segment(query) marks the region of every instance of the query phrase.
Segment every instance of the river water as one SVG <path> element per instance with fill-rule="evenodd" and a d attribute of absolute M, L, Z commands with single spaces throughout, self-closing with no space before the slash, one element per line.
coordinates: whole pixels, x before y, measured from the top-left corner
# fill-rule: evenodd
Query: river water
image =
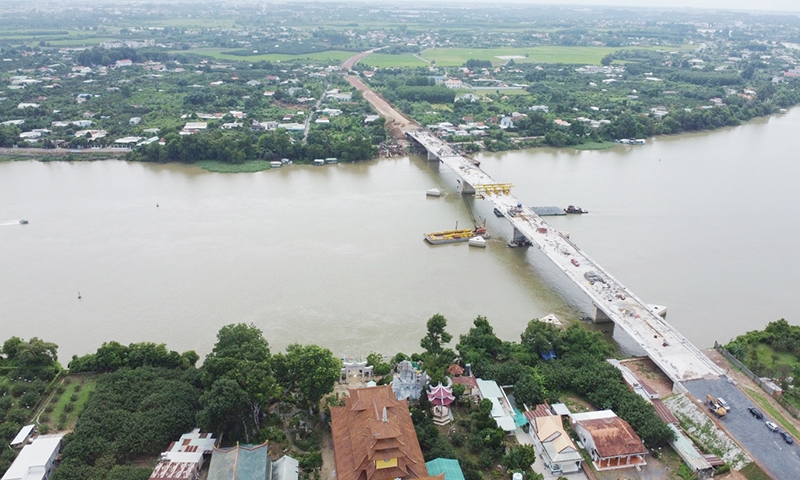
<path fill-rule="evenodd" d="M 104 340 L 165 342 L 170 349 L 209 352 L 219 327 L 236 321 L 256 324 L 276 351 L 293 342 L 321 344 L 342 356 L 416 351 L 428 317 L 439 312 L 447 317 L 451 334 L 464 334 L 477 314 L 487 316 L 502 339 L 517 339 L 528 320 L 553 312 L 568 320 L 580 315 L 521 250 L 506 248 L 503 239 L 494 238 L 485 251 L 462 244 L 430 246 L 422 241 L 423 232 L 471 225 L 467 207 L 442 174 L 420 157 L 375 160 L 354 165 L 294 166 L 252 174 L 215 174 L 192 166 L 140 164 L 112 160 L 97 162 L 0 162 L 0 338 L 41 336 L 60 345 L 60 359 L 95 350 Z M 514 193 L 528 205 L 578 205 L 591 211 L 589 215 L 549 218 L 552 225 L 570 232 L 573 241 L 645 301 L 668 306 L 668 320 L 699 347 L 707 347 L 782 317 L 798 323 L 800 277 L 800 207 L 795 203 L 800 145 L 800 108 L 789 114 L 714 133 L 652 139 L 646 145 L 593 152 L 541 149 L 480 156 L 483 168 L 498 181 L 514 183 Z M 425 190 L 436 186 L 449 192 L 442 198 L 425 198 Z M 31 224 L 17 225 L 18 218 L 27 218 Z"/>

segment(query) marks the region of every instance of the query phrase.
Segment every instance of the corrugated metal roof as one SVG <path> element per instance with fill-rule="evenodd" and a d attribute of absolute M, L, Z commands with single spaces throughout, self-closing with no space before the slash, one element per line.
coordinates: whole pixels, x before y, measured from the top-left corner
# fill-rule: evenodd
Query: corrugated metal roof
<path fill-rule="evenodd" d="M 273 463 L 273 480 L 298 480 L 299 476 L 299 461 L 289 456 L 284 456 Z"/>
<path fill-rule="evenodd" d="M 208 480 L 269 480 L 271 472 L 271 464 L 268 454 L 268 447 L 266 443 L 261 445 L 242 445 L 230 448 L 214 448 L 209 469 Z"/>
<path fill-rule="evenodd" d="M 600 457 L 606 458 L 648 453 L 641 440 L 626 421 L 616 416 L 611 417 L 605 417 L 583 420 L 578 420 L 579 425 L 586 429 L 592 437 L 597 451 Z"/>
<path fill-rule="evenodd" d="M 444 480 L 465 480 L 465 479 L 458 460 L 452 459 L 437 458 L 426 463 L 426 467 L 430 476 L 444 475 Z"/>
<path fill-rule="evenodd" d="M 25 442 L 28 437 L 33 431 L 35 427 L 34 423 L 29 425 L 23 426 L 15 437 L 10 444 L 13 447 L 17 445 L 20 445 Z"/>
<path fill-rule="evenodd" d="M 502 398 L 503 396 L 499 386 L 495 381 L 488 380 L 476 379 L 478 387 L 480 391 L 483 398 Z"/>
<path fill-rule="evenodd" d="M 674 425 L 668 423 L 668 427 L 675 433 L 676 439 L 670 443 L 673 448 L 690 468 L 694 472 L 701 470 L 707 470 L 713 468 L 707 460 L 695 447 L 692 441 L 685 437 L 681 431 Z"/>

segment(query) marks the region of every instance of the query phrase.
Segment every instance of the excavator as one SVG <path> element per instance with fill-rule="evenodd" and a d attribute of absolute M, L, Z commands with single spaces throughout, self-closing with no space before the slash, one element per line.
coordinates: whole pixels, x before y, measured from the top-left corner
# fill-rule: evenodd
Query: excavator
<path fill-rule="evenodd" d="M 706 399 L 706 404 L 710 411 L 715 414 L 718 418 L 722 418 L 726 415 L 727 411 L 719 402 L 718 400 L 709 394 L 707 394 Z"/>

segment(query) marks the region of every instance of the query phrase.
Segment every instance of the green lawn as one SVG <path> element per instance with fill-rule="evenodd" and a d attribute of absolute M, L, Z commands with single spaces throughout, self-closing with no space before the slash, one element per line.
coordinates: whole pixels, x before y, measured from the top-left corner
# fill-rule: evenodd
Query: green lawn
<path fill-rule="evenodd" d="M 383 68 L 396 67 L 417 67 L 430 65 L 428 63 L 410 53 L 397 55 L 389 54 L 374 53 L 362 59 L 359 63 L 361 65 Z"/>
<path fill-rule="evenodd" d="M 749 480 L 769 480 L 772 478 L 762 470 L 759 466 L 754 463 L 750 463 L 741 469 L 740 473 L 745 476 Z"/>
<path fill-rule="evenodd" d="M 578 150 L 602 150 L 611 148 L 615 146 L 615 142 L 589 142 L 573 147 Z"/>
<path fill-rule="evenodd" d="M 97 45 L 101 43 L 113 40 L 113 38 L 107 37 L 78 37 L 76 38 L 65 39 L 55 40 L 45 40 L 49 42 L 53 46 L 74 46 L 93 45 Z"/>
<path fill-rule="evenodd" d="M 247 62 L 266 61 L 276 62 L 277 61 L 286 61 L 298 59 L 306 59 L 322 61 L 331 61 L 338 62 L 343 61 L 355 54 L 355 52 L 339 51 L 334 50 L 328 51 L 294 55 L 282 54 L 256 54 L 244 56 L 230 54 L 231 49 L 209 49 L 196 49 L 184 51 L 174 51 L 170 53 L 189 53 L 216 58 L 222 60 Z"/>
<path fill-rule="evenodd" d="M 540 47 L 514 48 L 491 48 L 487 49 L 471 48 L 460 48 L 428 49 L 421 53 L 422 58 L 435 61 L 438 66 L 461 66 L 469 59 L 490 60 L 496 65 L 503 64 L 508 60 L 497 57 L 521 57 L 514 58 L 515 62 L 586 64 L 600 65 L 600 61 L 605 55 L 620 50 L 673 50 L 678 49 L 682 47 L 626 47 L 622 48 L 604 47 L 576 47 L 554 46 L 544 46 Z"/>
<path fill-rule="evenodd" d="M 210 160 L 204 160 L 194 163 L 199 167 L 211 172 L 222 173 L 248 173 L 257 172 L 270 169 L 270 162 L 265 160 L 253 160 L 240 164 L 231 164 Z"/>

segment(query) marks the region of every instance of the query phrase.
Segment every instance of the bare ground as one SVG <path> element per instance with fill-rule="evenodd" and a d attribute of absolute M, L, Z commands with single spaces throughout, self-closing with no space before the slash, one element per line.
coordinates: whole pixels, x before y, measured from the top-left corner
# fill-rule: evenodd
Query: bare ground
<path fill-rule="evenodd" d="M 629 368 L 642 381 L 652 388 L 663 398 L 672 394 L 673 382 L 647 357 L 622 360 L 623 365 Z"/>

